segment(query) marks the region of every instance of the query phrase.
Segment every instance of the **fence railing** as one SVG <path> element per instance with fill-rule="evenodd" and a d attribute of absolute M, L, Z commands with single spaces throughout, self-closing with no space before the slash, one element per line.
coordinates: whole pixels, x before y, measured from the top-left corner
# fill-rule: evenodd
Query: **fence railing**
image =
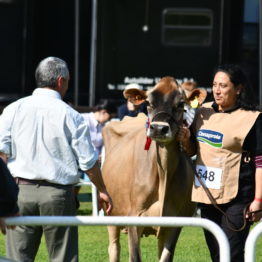
<path fill-rule="evenodd" d="M 262 233 L 262 223 L 258 223 L 250 232 L 246 241 L 245 246 L 245 261 L 247 262 L 251 262 L 255 261 L 256 257 L 256 242 L 258 238 Z"/>
<path fill-rule="evenodd" d="M 73 217 L 59 216 L 23 216 L 19 217 L 10 217 L 5 220 L 7 225 L 38 225 L 36 226 L 44 225 L 48 225 L 63 226 L 67 225 L 72 226 L 105 226 L 109 225 L 122 226 L 150 226 L 173 227 L 181 227 L 185 226 L 194 227 L 201 227 L 209 231 L 214 235 L 218 242 L 220 249 L 220 261 L 226 262 L 230 262 L 230 250 L 228 241 L 225 234 L 219 226 L 213 222 L 209 220 L 200 218 L 184 217 L 138 217 L 102 216 L 90 217 L 92 216 L 77 216 Z"/>

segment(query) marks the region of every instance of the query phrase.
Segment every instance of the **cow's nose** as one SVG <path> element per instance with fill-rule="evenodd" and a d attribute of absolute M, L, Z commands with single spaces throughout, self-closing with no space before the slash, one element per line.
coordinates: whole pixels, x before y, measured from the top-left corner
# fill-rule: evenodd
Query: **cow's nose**
<path fill-rule="evenodd" d="M 169 126 L 165 125 L 157 124 L 153 124 L 153 122 L 150 126 L 150 130 L 152 134 L 157 135 L 166 135 L 169 131 Z"/>

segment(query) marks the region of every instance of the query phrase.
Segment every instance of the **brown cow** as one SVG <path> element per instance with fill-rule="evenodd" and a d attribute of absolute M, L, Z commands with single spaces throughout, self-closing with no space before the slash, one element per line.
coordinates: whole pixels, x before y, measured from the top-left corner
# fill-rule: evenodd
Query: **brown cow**
<path fill-rule="evenodd" d="M 183 121 L 184 104 L 188 102 L 184 93 L 173 78 L 165 77 L 147 94 L 150 128 L 146 131 L 147 116 L 140 114 L 136 117 L 125 117 L 121 122 L 112 122 L 105 127 L 103 131 L 105 147 L 105 161 L 102 169 L 103 177 L 108 191 L 113 199 L 114 207 L 111 216 L 192 216 L 196 205 L 190 201 L 194 174 L 189 163 L 190 159 L 182 152 L 175 138 L 177 132 Z M 141 261 L 139 244 L 142 234 L 156 233 L 158 240 L 158 252 L 160 261 L 172 261 L 175 247 L 181 228 L 157 228 L 151 229 L 139 227 L 128 227 L 129 247 L 129 261 Z M 109 226 L 109 252 L 110 262 L 119 261 L 120 249 L 119 239 L 120 235 L 120 227 Z M 144 145 L 148 136 L 153 140 L 149 150 L 144 150 Z"/>

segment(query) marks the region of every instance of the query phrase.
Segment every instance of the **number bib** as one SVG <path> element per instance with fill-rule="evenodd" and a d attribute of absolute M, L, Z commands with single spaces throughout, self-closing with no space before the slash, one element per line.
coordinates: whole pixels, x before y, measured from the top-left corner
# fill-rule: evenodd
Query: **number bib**
<path fill-rule="evenodd" d="M 215 168 L 201 165 L 197 165 L 196 167 L 196 171 L 200 178 L 207 188 L 216 189 L 220 189 L 221 183 L 222 169 L 218 168 Z M 201 186 L 201 185 L 197 177 L 195 175 L 195 184 L 197 187 Z"/>

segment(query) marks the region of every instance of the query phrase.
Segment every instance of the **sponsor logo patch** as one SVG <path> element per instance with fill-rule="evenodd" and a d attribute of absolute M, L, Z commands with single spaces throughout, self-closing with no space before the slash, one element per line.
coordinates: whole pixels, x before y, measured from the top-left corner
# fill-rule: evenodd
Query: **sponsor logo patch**
<path fill-rule="evenodd" d="M 198 131 L 197 135 L 197 139 L 199 142 L 206 143 L 213 147 L 220 148 L 222 147 L 223 135 L 224 134 L 215 131 L 202 129 Z"/>

